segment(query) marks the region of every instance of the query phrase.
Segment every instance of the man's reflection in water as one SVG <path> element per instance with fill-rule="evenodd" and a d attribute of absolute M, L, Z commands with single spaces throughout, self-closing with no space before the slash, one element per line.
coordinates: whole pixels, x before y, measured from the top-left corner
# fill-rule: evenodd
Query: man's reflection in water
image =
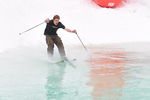
<path fill-rule="evenodd" d="M 61 63 L 57 64 L 56 66 L 56 64 L 49 66 L 47 81 L 46 87 L 47 93 L 47 100 L 62 100 L 64 93 L 63 94 L 62 83 L 63 77 L 65 73 L 65 71 L 66 63 Z"/>

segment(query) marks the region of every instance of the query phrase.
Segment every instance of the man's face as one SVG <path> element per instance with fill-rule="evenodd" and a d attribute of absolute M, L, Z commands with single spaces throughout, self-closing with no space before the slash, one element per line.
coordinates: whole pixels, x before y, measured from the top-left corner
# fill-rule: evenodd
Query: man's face
<path fill-rule="evenodd" d="M 59 19 L 55 19 L 53 20 L 55 25 L 57 25 L 59 23 Z"/>

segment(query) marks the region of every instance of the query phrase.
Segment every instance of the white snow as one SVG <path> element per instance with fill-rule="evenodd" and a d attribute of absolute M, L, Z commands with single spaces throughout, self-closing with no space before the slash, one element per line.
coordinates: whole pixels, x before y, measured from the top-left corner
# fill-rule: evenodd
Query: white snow
<path fill-rule="evenodd" d="M 127 42 L 149 42 L 150 32 L 150 11 L 149 13 L 150 7 L 150 0 L 130 0 L 124 3 L 121 7 L 114 9 L 101 8 L 92 1 L 90 0 L 31 0 L 12 0 L 14 1 L 6 0 L 0 0 L 0 10 L 1 14 L 0 23 L 1 30 L 0 31 L 0 52 L 8 48 L 13 48 L 19 45 L 36 45 L 41 44 L 45 45 L 45 38 L 43 34 L 45 27 L 45 25 L 42 25 L 32 30 L 21 36 L 17 35 L 21 32 L 44 21 L 46 17 L 52 18 L 54 14 L 59 14 L 61 17 L 61 21 L 66 27 L 77 30 L 79 35 L 86 44 L 118 43 Z M 75 34 L 71 34 L 64 31 L 60 29 L 58 32 L 64 42 L 65 45 L 79 44 L 79 40 L 77 38 Z"/>

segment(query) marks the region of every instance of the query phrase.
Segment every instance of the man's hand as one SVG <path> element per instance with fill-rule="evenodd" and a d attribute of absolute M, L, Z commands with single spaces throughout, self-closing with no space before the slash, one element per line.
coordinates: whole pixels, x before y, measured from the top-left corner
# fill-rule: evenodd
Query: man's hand
<path fill-rule="evenodd" d="M 76 30 L 73 30 L 66 28 L 65 29 L 67 32 L 76 33 Z"/>
<path fill-rule="evenodd" d="M 50 19 L 48 18 L 44 21 L 47 23 L 49 23 Z"/>
<path fill-rule="evenodd" d="M 76 30 L 72 30 L 72 33 L 77 33 L 77 31 Z"/>

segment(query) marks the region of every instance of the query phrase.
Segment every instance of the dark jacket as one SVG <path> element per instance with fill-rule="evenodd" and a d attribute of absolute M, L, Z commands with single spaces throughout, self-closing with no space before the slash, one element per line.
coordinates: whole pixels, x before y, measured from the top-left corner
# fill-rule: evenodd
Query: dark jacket
<path fill-rule="evenodd" d="M 48 23 L 47 23 L 44 33 L 44 35 L 57 35 L 57 31 L 60 27 L 61 28 L 65 29 L 65 27 L 60 21 L 56 26 L 53 22 L 53 20 L 49 20 L 51 21 Z"/>

